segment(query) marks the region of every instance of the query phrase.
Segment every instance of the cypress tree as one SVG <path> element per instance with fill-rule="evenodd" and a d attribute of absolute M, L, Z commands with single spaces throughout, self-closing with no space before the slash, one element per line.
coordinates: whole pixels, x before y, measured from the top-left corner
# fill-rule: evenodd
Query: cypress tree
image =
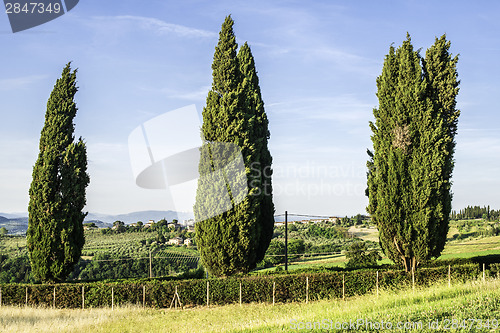
<path fill-rule="evenodd" d="M 77 109 L 74 97 L 78 89 L 76 85 L 76 70 L 72 71 L 69 62 L 63 70 L 61 78 L 58 79 L 48 100 L 44 126 L 41 133 L 38 158 L 33 169 L 33 177 L 29 192 L 30 200 L 28 209 L 29 213 L 29 223 L 27 233 L 27 242 L 33 274 L 38 279 L 44 282 L 59 282 L 64 281 L 78 261 L 85 241 L 82 222 L 86 214 L 82 212 L 86 202 L 85 190 L 90 180 L 86 171 L 87 167 L 86 146 L 81 137 L 76 143 L 73 136 L 74 128 L 73 120 L 76 115 Z"/>
<path fill-rule="evenodd" d="M 250 169 L 250 173 L 248 176 L 251 199 L 258 205 L 257 226 L 260 230 L 260 237 L 259 246 L 257 249 L 257 261 L 263 260 L 266 251 L 269 245 L 273 235 L 274 225 L 274 205 L 272 199 L 272 184 L 271 180 L 272 174 L 272 157 L 268 148 L 268 141 L 270 137 L 270 133 L 268 127 L 268 119 L 264 107 L 264 103 L 262 99 L 254 58 L 251 52 L 249 45 L 245 42 L 239 51 L 237 56 L 241 72 L 243 76 L 242 88 L 245 96 L 244 107 L 247 113 L 249 127 L 252 140 L 252 153 L 248 155 Z"/>
<path fill-rule="evenodd" d="M 270 176 L 271 157 L 267 148 L 269 133 L 253 58 L 248 45 L 243 47 L 238 56 L 236 39 L 233 29 L 234 20 L 228 15 L 222 25 L 212 64 L 213 76 L 212 88 L 208 93 L 206 105 L 203 111 L 202 137 L 204 141 L 201 151 L 199 169 L 200 175 L 194 209 L 196 221 L 196 238 L 203 264 L 210 273 L 219 276 L 227 276 L 240 272 L 244 273 L 255 267 L 258 261 L 262 259 L 272 236 L 274 206 L 272 202 Z M 266 176 L 263 167 L 268 167 Z M 241 163 L 237 162 L 241 155 Z"/>
<path fill-rule="evenodd" d="M 388 257 L 395 262 L 403 265 L 407 271 L 416 269 L 419 264 L 439 255 L 443 250 L 448 228 L 451 205 L 451 178 L 453 167 L 454 140 L 459 112 L 455 109 L 458 90 L 457 72 L 455 67 L 457 58 L 452 59 L 448 52 L 449 44 L 443 36 L 427 51 L 425 59 L 421 59 L 419 52 L 414 50 L 409 35 L 403 45 L 396 50 L 392 45 L 385 59 L 382 73 L 377 79 L 379 108 L 374 110 L 375 123 L 369 122 L 372 130 L 373 153 L 369 151 L 367 194 L 370 202 L 367 210 L 378 227 L 381 246 Z"/>

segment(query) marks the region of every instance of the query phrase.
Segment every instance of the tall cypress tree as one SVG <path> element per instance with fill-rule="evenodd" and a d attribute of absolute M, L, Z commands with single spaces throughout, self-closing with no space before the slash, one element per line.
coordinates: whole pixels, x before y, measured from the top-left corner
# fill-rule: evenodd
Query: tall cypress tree
<path fill-rule="evenodd" d="M 228 15 L 222 25 L 212 64 L 213 76 L 212 88 L 209 92 L 203 114 L 202 136 L 204 141 L 202 148 L 199 169 L 200 175 L 194 209 L 196 220 L 196 238 L 203 264 L 213 275 L 226 276 L 241 272 L 246 272 L 255 267 L 258 261 L 262 259 L 272 236 L 274 206 L 272 202 L 272 190 L 270 180 L 270 167 L 272 159 L 267 148 L 269 133 L 253 59 L 248 45 L 244 46 L 237 56 L 237 44 L 233 29 L 234 20 Z M 242 165 L 233 162 L 238 160 L 238 156 L 242 156 Z M 262 169 L 267 166 L 266 173 Z"/>
<path fill-rule="evenodd" d="M 450 182 L 453 166 L 454 139 L 459 112 L 455 109 L 458 84 L 455 65 L 458 58 L 451 59 L 448 51 L 449 45 L 444 38 L 439 39 L 428 51 L 425 59 L 421 59 L 419 52 L 414 50 L 409 35 L 406 41 L 396 51 L 392 45 L 386 57 L 382 73 L 377 80 L 379 107 L 374 110 L 375 124 L 369 122 L 372 130 L 373 153 L 369 151 L 368 171 L 368 188 L 369 204 L 367 210 L 378 227 L 381 246 L 389 258 L 395 262 L 402 264 L 407 271 L 414 269 L 421 263 L 440 255 L 445 243 L 451 207 L 451 189 Z"/>
<path fill-rule="evenodd" d="M 271 180 L 272 176 L 272 157 L 268 148 L 268 141 L 270 137 L 270 133 L 268 127 L 268 119 L 264 107 L 264 103 L 262 99 L 254 58 L 251 52 L 249 45 L 245 42 L 237 54 L 240 70 L 243 76 L 242 88 L 245 96 L 244 107 L 246 111 L 248 119 L 248 124 L 252 140 L 252 153 L 248 156 L 250 168 L 250 173 L 248 176 L 251 199 L 258 205 L 257 226 L 260 230 L 260 237 L 259 246 L 257 249 L 257 262 L 262 260 L 273 236 L 274 224 L 274 206 L 272 198 L 272 184 Z"/>
<path fill-rule="evenodd" d="M 87 167 L 86 146 L 81 137 L 76 143 L 73 136 L 74 128 L 73 120 L 76 115 L 77 109 L 74 97 L 78 89 L 76 85 L 76 70 L 72 71 L 69 62 L 63 70 L 61 78 L 58 79 L 48 100 L 44 126 L 41 133 L 38 158 L 33 169 L 33 177 L 30 189 L 29 216 L 29 223 L 27 233 L 27 242 L 33 274 L 43 282 L 59 282 L 64 281 L 78 261 L 85 241 L 82 222 L 86 214 L 82 212 L 86 202 L 85 190 L 90 180 L 86 171 Z"/>

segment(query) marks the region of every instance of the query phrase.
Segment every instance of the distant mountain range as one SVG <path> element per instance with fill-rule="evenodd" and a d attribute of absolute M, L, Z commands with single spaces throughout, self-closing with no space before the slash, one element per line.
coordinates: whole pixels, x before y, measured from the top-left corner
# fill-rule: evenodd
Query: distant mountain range
<path fill-rule="evenodd" d="M 94 222 L 99 228 L 111 227 L 114 221 L 121 221 L 127 224 L 134 223 L 140 221 L 145 223 L 151 220 L 157 221 L 163 219 L 170 221 L 177 219 L 181 223 L 185 220 L 193 219 L 194 217 L 193 213 L 186 212 L 164 211 L 143 211 L 133 212 L 126 214 L 113 215 L 109 214 L 89 213 L 83 222 Z M 4 213 L 0 213 L 0 228 L 5 227 L 9 232 L 9 234 L 25 234 L 28 227 L 28 220 L 27 213 L 12 214 Z"/>

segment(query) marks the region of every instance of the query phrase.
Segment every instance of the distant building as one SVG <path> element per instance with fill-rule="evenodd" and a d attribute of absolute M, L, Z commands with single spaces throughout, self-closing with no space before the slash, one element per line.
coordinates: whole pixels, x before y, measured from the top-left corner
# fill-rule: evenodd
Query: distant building
<path fill-rule="evenodd" d="M 171 245 L 183 245 L 184 241 L 181 237 L 175 237 L 170 239 L 169 238 L 168 244 Z"/>
<path fill-rule="evenodd" d="M 183 223 L 185 226 L 194 225 L 195 222 L 194 219 L 187 219 L 189 220 L 184 220 Z"/>
<path fill-rule="evenodd" d="M 333 216 L 328 218 L 329 222 L 333 223 L 337 223 L 340 222 L 341 218 Z"/>
<path fill-rule="evenodd" d="M 145 228 L 148 228 L 152 226 L 155 222 L 154 220 L 150 220 L 145 224 L 144 225 L 143 227 Z"/>
<path fill-rule="evenodd" d="M 186 238 L 183 243 L 183 244 L 187 246 L 191 246 L 192 244 L 192 239 L 190 238 Z"/>
<path fill-rule="evenodd" d="M 168 223 L 168 227 L 171 229 L 175 230 L 179 230 L 183 228 L 182 227 L 180 224 L 176 223 Z"/>

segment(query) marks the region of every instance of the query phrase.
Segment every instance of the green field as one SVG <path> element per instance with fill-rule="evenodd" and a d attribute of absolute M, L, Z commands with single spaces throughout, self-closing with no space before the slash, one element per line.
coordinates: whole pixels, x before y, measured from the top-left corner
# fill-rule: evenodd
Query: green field
<path fill-rule="evenodd" d="M 445 326 L 465 331 L 472 327 L 472 332 L 489 332 L 499 327 L 500 313 L 500 281 L 491 279 L 485 282 L 471 282 L 450 287 L 446 284 L 415 290 L 381 291 L 379 295 L 373 294 L 350 298 L 345 301 L 340 299 L 315 301 L 310 303 L 266 304 L 229 305 L 208 308 L 198 307 L 184 310 L 148 309 L 129 307 L 81 310 L 31 308 L 21 307 L 0 307 L 0 332 L 9 332 L 166 332 L 262 332 L 295 331 L 299 328 L 308 331 L 322 331 L 318 328 L 335 330 L 335 326 L 347 328 L 359 324 L 357 331 L 372 331 L 383 322 L 386 329 L 390 323 L 393 329 L 406 324 L 406 328 L 422 328 L 417 331 L 437 332 L 428 328 L 431 323 L 440 325 L 440 331 L 444 331 Z"/>
<path fill-rule="evenodd" d="M 450 226 L 450 230 L 448 234 L 448 241 L 442 254 L 438 259 L 443 260 L 458 258 L 469 258 L 479 256 L 485 256 L 495 254 L 500 254 L 500 236 L 482 237 L 484 236 L 466 238 L 461 240 L 453 240 L 453 236 L 460 234 L 456 226 L 457 222 L 452 222 Z M 306 257 L 290 262 L 289 266 L 289 270 L 303 269 L 320 265 L 326 267 L 338 266 L 343 267 L 346 259 L 344 255 L 340 254 L 322 256 Z M 367 228 L 362 228 L 350 227 L 349 232 L 355 236 L 366 241 L 378 241 L 378 231 L 375 227 Z M 382 261 L 377 262 L 380 264 L 388 264 L 393 263 L 383 255 Z M 476 225 L 469 229 L 475 231 L 482 230 Z"/>

